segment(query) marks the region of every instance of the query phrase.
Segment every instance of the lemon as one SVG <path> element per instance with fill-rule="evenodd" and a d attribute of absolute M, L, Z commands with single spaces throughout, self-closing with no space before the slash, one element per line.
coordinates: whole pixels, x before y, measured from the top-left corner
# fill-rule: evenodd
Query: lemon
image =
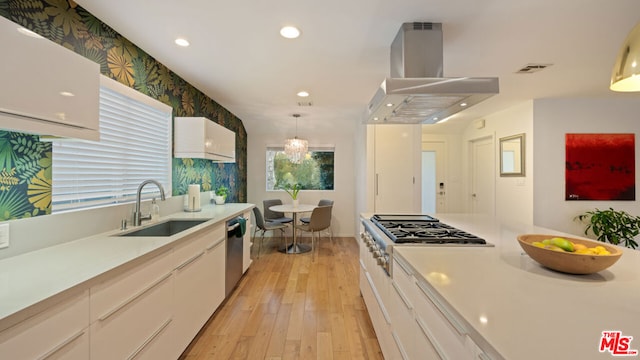
<path fill-rule="evenodd" d="M 541 242 L 536 242 L 538 241 L 530 243 L 534 246 L 542 248 L 546 247 L 544 246 L 546 245 Z"/>

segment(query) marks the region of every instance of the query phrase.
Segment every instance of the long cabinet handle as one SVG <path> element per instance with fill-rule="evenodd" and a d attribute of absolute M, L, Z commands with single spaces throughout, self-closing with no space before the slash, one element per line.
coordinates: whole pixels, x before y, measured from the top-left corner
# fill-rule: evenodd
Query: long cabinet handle
<path fill-rule="evenodd" d="M 460 324 L 456 318 L 437 300 L 431 290 L 429 289 L 419 281 L 417 283 L 418 287 L 428 299 L 451 325 L 461 337 L 467 334 L 467 332 L 464 326 Z"/>
<path fill-rule="evenodd" d="M 163 282 L 171 276 L 172 272 L 166 274 L 149 285 L 143 289 L 126 300 L 122 303 L 106 313 L 99 318 L 99 321 L 104 321 L 137 299 Z"/>
<path fill-rule="evenodd" d="M 393 260 L 397 262 L 399 266 L 408 277 L 412 276 L 413 275 L 413 271 L 409 270 L 408 266 L 405 262 L 400 259 L 396 257 L 395 256 Z"/>
<path fill-rule="evenodd" d="M 205 252 L 203 251 L 190 258 L 175 268 L 177 270 L 181 270 L 197 260 L 202 256 L 203 256 Z"/>
<path fill-rule="evenodd" d="M 392 286 L 408 310 L 412 310 L 413 308 L 412 304 L 409 301 L 405 296 L 403 292 L 398 286 L 395 282 L 392 282 Z"/>
<path fill-rule="evenodd" d="M 427 339 L 432 346 L 436 351 L 438 355 L 438 357 L 442 360 L 446 360 L 447 358 L 441 347 L 433 337 L 430 332 L 422 322 L 419 318 L 416 317 L 415 320 L 418 325 L 419 328 L 423 334 Z"/>
<path fill-rule="evenodd" d="M 221 238 L 209 246 L 204 250 L 209 251 L 216 247 L 225 241 L 225 238 Z"/>
<path fill-rule="evenodd" d="M 398 338 L 396 332 L 392 330 L 391 333 L 392 336 L 400 353 L 403 360 L 408 360 L 410 359 L 403 347 L 402 343 Z"/>
<path fill-rule="evenodd" d="M 38 356 L 38 360 L 45 360 L 51 357 L 57 353 L 59 351 L 81 337 L 85 334 L 86 330 L 83 329 L 76 333 L 72 335 L 68 338 L 43 355 L 39 357 Z"/>
<path fill-rule="evenodd" d="M 173 318 L 169 318 L 148 338 L 130 355 L 127 358 L 127 360 L 131 360 L 135 358 L 144 350 L 146 346 L 150 343 L 171 323 L 172 319 Z"/>

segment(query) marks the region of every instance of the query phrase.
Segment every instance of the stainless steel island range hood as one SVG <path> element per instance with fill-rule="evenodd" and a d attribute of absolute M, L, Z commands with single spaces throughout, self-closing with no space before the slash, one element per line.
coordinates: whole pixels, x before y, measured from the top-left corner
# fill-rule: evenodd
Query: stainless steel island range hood
<path fill-rule="evenodd" d="M 470 77 L 448 78 L 443 77 L 443 40 L 441 23 L 419 23 L 404 23 L 392 44 L 390 58 L 391 69 L 390 78 L 386 78 L 368 105 L 365 116 L 365 123 L 374 124 L 432 124 L 470 107 L 498 93 L 499 89 L 498 78 L 492 77 Z"/>

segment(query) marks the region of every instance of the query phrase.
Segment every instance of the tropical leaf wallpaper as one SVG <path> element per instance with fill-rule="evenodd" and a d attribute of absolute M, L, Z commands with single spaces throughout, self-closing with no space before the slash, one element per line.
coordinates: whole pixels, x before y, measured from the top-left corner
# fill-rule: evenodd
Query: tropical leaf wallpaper
<path fill-rule="evenodd" d="M 71 0 L 0 0 L 0 15 L 17 23 L 99 64 L 102 74 L 116 80 L 172 107 L 174 117 L 205 117 L 236 132 L 236 164 L 218 163 L 202 159 L 173 159 L 173 195 L 181 195 L 187 193 L 188 184 L 199 183 L 203 191 L 215 190 L 219 185 L 225 185 L 231 190 L 226 201 L 233 202 L 246 202 L 247 182 L 247 134 L 241 120 L 163 65 Z M 39 142 L 37 136 L 0 130 L 0 221 L 47 214 L 51 214 L 51 164 L 52 152 L 50 144 Z"/>

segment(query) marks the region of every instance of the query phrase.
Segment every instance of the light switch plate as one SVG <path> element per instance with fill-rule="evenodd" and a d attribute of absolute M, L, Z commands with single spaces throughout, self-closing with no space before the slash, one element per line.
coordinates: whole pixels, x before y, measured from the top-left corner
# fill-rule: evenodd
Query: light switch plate
<path fill-rule="evenodd" d="M 9 234 L 9 223 L 4 222 L 6 223 L 0 223 L 0 249 L 4 248 L 8 248 L 10 243 Z"/>

